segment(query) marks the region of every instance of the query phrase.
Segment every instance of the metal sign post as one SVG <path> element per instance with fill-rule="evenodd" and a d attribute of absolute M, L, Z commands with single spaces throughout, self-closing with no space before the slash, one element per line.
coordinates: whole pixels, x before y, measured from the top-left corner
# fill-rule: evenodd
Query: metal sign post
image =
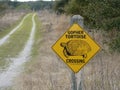
<path fill-rule="evenodd" d="M 77 73 L 72 72 L 71 74 L 72 80 L 72 90 L 82 90 L 82 70 Z M 82 16 L 78 15 L 74 15 L 71 19 L 70 23 L 71 25 L 75 23 L 78 23 L 83 29 L 84 25 L 84 20 Z"/>

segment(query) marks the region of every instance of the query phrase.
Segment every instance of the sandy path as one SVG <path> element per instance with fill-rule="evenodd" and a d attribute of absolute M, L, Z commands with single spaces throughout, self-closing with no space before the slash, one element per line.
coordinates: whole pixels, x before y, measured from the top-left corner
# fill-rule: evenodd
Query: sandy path
<path fill-rule="evenodd" d="M 35 27 L 36 26 L 34 18 L 35 17 L 35 13 L 32 17 L 33 26 L 32 27 L 29 39 L 28 40 L 26 43 L 25 47 L 24 48 L 20 53 L 18 56 L 19 57 L 13 58 L 13 62 L 11 64 L 7 69 L 8 70 L 6 70 L 0 74 L 0 88 L 2 88 L 7 87 L 12 85 L 12 80 L 20 73 L 20 69 L 21 69 L 23 63 L 25 63 L 28 59 L 29 61 L 29 59 L 31 52 L 34 41 Z"/>
<path fill-rule="evenodd" d="M 12 35 L 17 29 L 18 31 L 18 28 L 22 25 L 24 21 L 29 15 L 30 14 L 26 15 L 23 19 L 12 31 L 2 38 L 0 40 L 0 46 L 3 44 L 9 39 L 10 35 Z"/>

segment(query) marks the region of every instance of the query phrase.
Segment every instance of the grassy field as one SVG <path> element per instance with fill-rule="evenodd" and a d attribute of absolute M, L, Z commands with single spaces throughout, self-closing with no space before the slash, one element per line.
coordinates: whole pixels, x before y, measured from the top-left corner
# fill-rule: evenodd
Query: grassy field
<path fill-rule="evenodd" d="M 46 11 L 38 13 L 39 17 L 39 19 L 42 23 L 42 25 L 40 29 L 39 28 L 36 34 L 36 42 L 35 47 L 33 51 L 33 56 L 34 56 L 31 61 L 25 64 L 25 71 L 15 79 L 15 83 L 13 87 L 14 90 L 72 90 L 72 86 L 71 71 L 57 55 L 52 51 L 51 47 L 62 34 L 68 29 L 70 17 L 69 17 L 65 15 L 59 15 L 59 16 L 53 13 L 50 13 Z M 119 68 L 120 66 L 120 62 L 119 64 L 120 57 L 119 53 L 116 53 L 110 54 L 107 45 L 103 43 L 103 41 L 105 37 L 103 37 L 104 32 L 94 32 L 94 30 L 93 30 L 90 32 L 89 33 L 92 37 L 101 47 L 101 51 L 86 64 L 82 69 L 82 89 L 85 90 L 120 90 L 120 80 L 119 82 L 120 76 L 120 72 Z M 42 37 L 38 35 L 41 35 L 42 32 Z"/>
<path fill-rule="evenodd" d="M 0 67 L 2 68 L 3 67 L 7 67 L 5 66 L 10 64 L 9 63 L 12 59 L 13 58 L 19 54 L 19 53 L 23 48 L 25 44 L 29 37 L 30 31 L 32 27 L 32 21 L 31 17 L 32 19 L 32 14 L 30 14 L 24 21 L 21 27 L 12 35 L 10 37 L 8 41 L 0 47 Z"/>

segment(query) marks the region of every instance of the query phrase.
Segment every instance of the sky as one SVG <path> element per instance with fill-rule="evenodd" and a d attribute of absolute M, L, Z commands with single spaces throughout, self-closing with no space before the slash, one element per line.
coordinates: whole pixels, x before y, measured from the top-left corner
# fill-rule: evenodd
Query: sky
<path fill-rule="evenodd" d="M 32 1 L 38 1 L 36 0 L 16 0 L 21 2 Z M 45 1 L 52 1 L 50 0 L 42 0 Z M 10 1 L 15 1 L 13 0 L 12 0 Z"/>

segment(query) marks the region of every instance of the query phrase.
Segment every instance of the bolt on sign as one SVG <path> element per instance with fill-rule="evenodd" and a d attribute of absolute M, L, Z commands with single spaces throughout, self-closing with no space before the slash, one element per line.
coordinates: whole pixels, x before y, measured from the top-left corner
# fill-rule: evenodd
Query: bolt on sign
<path fill-rule="evenodd" d="M 63 61 L 76 73 L 92 58 L 100 49 L 99 45 L 93 40 L 91 38 L 83 29 L 83 28 L 76 23 L 74 23 L 56 42 L 52 47 L 52 48 Z"/>

